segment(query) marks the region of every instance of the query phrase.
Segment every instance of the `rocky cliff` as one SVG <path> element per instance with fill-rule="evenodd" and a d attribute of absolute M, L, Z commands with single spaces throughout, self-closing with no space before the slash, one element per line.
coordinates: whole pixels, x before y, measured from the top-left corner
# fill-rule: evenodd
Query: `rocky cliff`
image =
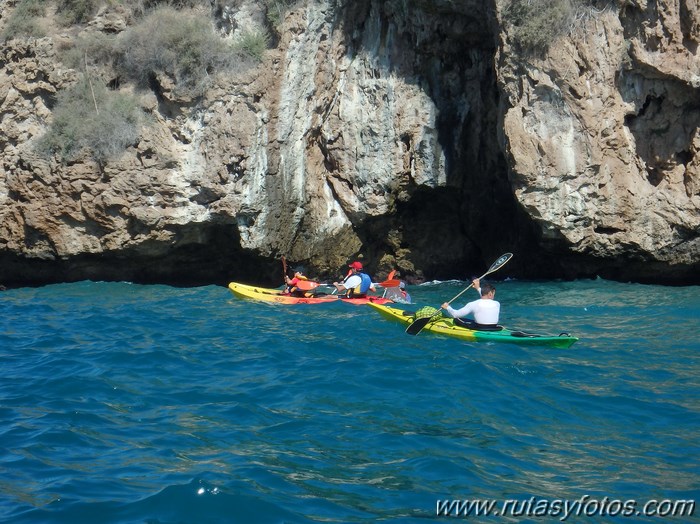
<path fill-rule="evenodd" d="M 464 278 L 485 268 L 503 251 L 517 254 L 508 268 L 512 276 L 548 278 L 602 277 L 670 283 L 699 283 L 700 219 L 700 70 L 696 46 L 700 37 L 697 7 L 690 2 L 627 3 L 589 15 L 540 57 L 521 54 L 513 44 L 501 8 L 492 2 L 396 0 L 299 1 L 286 15 L 261 63 L 218 77 L 202 97 L 181 97 L 162 74 L 145 89 L 115 81 L 108 66 L 98 72 L 115 88 L 136 93 L 148 118 L 137 140 L 118 157 L 96 162 L 88 153 L 68 162 L 38 154 L 35 145 L 52 121 L 56 95 L 76 82 L 81 71 L 63 63 L 59 51 L 84 34 L 124 31 L 132 21 L 131 12 L 117 5 L 102 8 L 88 23 L 49 32 L 48 36 L 9 39 L 0 48 L 0 282 L 11 285 L 90 279 L 197 284 L 244 280 L 279 284 L 282 254 L 319 275 L 338 276 L 350 258 L 361 257 L 379 278 L 395 267 L 408 279 Z M 247 27 L 268 24 L 264 6 L 251 0 L 232 2 L 216 16 L 221 37 L 233 39 Z M 12 0 L 0 0 L 0 29 L 17 5 Z"/>

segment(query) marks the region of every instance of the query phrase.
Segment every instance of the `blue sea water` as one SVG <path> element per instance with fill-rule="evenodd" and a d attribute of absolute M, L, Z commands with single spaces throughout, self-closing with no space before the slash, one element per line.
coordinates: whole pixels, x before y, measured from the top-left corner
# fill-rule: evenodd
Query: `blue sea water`
<path fill-rule="evenodd" d="M 240 300 L 221 287 L 181 288 L 86 282 L 0 292 L 0 521 L 24 523 L 313 523 L 394 522 L 417 523 L 462 519 L 474 522 L 563 522 L 563 513 L 533 515 L 522 510 L 496 516 L 438 515 L 438 501 L 482 500 L 532 502 L 579 501 L 585 511 L 567 517 L 568 522 L 657 522 L 662 520 L 637 514 L 616 517 L 623 502 L 668 501 L 700 499 L 700 288 L 648 286 L 595 280 L 571 282 L 497 282 L 503 325 L 556 335 L 565 330 L 581 339 L 568 350 L 502 344 L 471 344 L 430 334 L 406 335 L 402 326 L 383 319 L 369 307 L 340 304 L 281 306 Z M 438 306 L 465 287 L 464 281 L 409 287 L 417 304 Z M 674 518 L 675 522 L 698 521 L 699 509 Z M 593 512 L 607 503 L 608 517 Z M 456 302 L 475 298 L 471 290 Z"/>

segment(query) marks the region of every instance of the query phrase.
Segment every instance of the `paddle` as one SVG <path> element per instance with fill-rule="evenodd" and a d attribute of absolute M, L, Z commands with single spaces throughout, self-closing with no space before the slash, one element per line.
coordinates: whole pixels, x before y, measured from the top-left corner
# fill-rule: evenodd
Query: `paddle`
<path fill-rule="evenodd" d="M 384 281 L 376 283 L 374 284 L 381 287 L 386 288 L 397 287 L 401 284 L 401 280 L 393 277 L 396 274 L 397 270 L 391 270 Z"/>
<path fill-rule="evenodd" d="M 381 297 L 386 298 L 387 292 L 391 289 L 396 288 L 397 290 L 402 282 L 398 279 L 389 279 L 377 284 L 384 289 L 384 291 Z"/>
<path fill-rule="evenodd" d="M 437 317 L 440 312 L 438 309 L 437 312 L 431 316 L 426 316 L 415 320 L 404 330 L 411 335 L 417 335 L 429 322 Z M 494 262 L 486 272 L 478 279 L 480 280 L 486 276 L 498 270 L 512 258 L 513 254 L 511 253 L 505 253 Z M 471 284 L 448 302 L 446 303 L 450 304 L 473 286 L 473 281 Z"/>

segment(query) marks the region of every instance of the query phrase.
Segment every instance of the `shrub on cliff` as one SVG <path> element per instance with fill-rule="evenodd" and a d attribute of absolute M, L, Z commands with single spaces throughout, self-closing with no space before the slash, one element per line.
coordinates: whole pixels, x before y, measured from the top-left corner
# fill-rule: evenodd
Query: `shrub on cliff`
<path fill-rule="evenodd" d="M 58 3 L 58 9 L 57 11 L 60 16 L 67 25 L 82 23 L 87 22 L 95 12 L 97 9 L 99 0 L 60 0 Z"/>
<path fill-rule="evenodd" d="M 278 28 L 281 24 L 287 12 L 298 0 L 265 0 L 264 4 L 266 8 L 267 18 L 273 28 Z"/>
<path fill-rule="evenodd" d="M 46 2 L 42 0 L 20 0 L 12 12 L 2 33 L 2 40 L 17 37 L 43 37 L 46 33 L 41 24 L 41 18 L 46 15 Z M 62 21 L 68 25 L 86 22 L 96 11 L 99 0 L 60 0 L 57 4 L 57 13 Z"/>
<path fill-rule="evenodd" d="M 3 31 L 1 36 L 3 41 L 13 38 L 30 36 L 39 37 L 44 36 L 45 33 L 39 22 L 39 18 L 44 16 L 45 12 L 44 2 L 41 0 L 20 0 L 12 12 Z"/>
<path fill-rule="evenodd" d="M 113 67 L 116 58 L 115 49 L 117 36 L 100 32 L 84 32 L 76 37 L 69 45 L 56 45 L 59 59 L 67 66 L 74 69 L 84 71 L 85 67 L 89 66 L 93 68 L 101 69 L 107 67 Z"/>
<path fill-rule="evenodd" d="M 506 6 L 504 13 L 505 19 L 511 26 L 511 34 L 516 44 L 525 52 L 536 53 L 546 51 L 551 43 L 555 39 L 568 31 L 573 18 L 574 10 L 571 0 L 511 0 Z"/>
<path fill-rule="evenodd" d="M 38 149 L 45 153 L 56 154 L 63 160 L 72 160 L 87 149 L 97 161 L 101 162 L 118 156 L 130 145 L 138 139 L 143 118 L 143 114 L 135 97 L 111 91 L 101 82 L 84 79 L 72 87 L 58 94 L 56 105 L 53 110 L 53 120 L 47 132 L 38 142 Z"/>
<path fill-rule="evenodd" d="M 268 48 L 270 41 L 269 33 L 265 30 L 259 29 L 261 30 L 247 30 L 242 33 L 235 45 L 237 49 L 258 61 L 258 62 L 262 60 L 264 52 Z"/>
<path fill-rule="evenodd" d="M 545 52 L 558 37 L 569 34 L 585 26 L 586 22 L 608 9 L 615 9 L 615 0 L 502 0 L 506 3 L 503 9 L 504 19 L 509 26 L 509 31 L 516 45 L 524 52 L 532 54 Z"/>
<path fill-rule="evenodd" d="M 231 66 L 234 56 L 230 47 L 214 32 L 210 19 L 190 10 L 179 11 L 169 7 L 159 7 L 122 34 L 118 48 L 120 56 L 120 68 L 125 76 L 145 87 L 152 83 L 160 74 L 167 74 L 174 82 L 176 90 L 191 95 L 201 95 L 209 83 L 210 76 Z"/>

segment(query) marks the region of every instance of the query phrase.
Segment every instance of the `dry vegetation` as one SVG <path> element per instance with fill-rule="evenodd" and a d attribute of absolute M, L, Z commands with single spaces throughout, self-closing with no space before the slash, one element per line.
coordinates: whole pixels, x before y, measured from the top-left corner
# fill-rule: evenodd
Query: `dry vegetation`
<path fill-rule="evenodd" d="M 53 109 L 53 120 L 47 133 L 40 142 L 40 149 L 68 160 L 87 149 L 100 161 L 117 155 L 137 140 L 144 117 L 135 95 L 118 91 L 129 84 L 138 89 L 159 91 L 166 84 L 175 96 L 196 99 L 205 93 L 215 76 L 222 73 L 232 75 L 242 68 L 261 61 L 270 43 L 268 27 L 253 28 L 242 32 L 233 42 L 217 32 L 216 17 L 237 8 L 238 0 L 23 0 L 18 0 L 0 34 L 2 40 L 43 37 L 52 23 L 65 28 L 85 26 L 104 7 L 114 7 L 118 4 L 128 12 L 128 27 L 118 35 L 92 31 L 78 31 L 71 44 L 58 49 L 60 59 L 64 65 L 80 71 L 82 80 L 76 85 L 58 94 Z M 268 19 L 279 21 L 291 4 L 291 0 L 265 0 Z"/>
<path fill-rule="evenodd" d="M 109 90 L 102 82 L 83 77 L 80 82 L 58 94 L 56 107 L 53 112 L 53 121 L 48 132 L 39 141 L 38 150 L 56 155 L 63 160 L 69 161 L 86 149 L 90 151 L 95 159 L 102 162 L 117 156 L 137 140 L 143 119 L 143 113 L 135 96 Z"/>
<path fill-rule="evenodd" d="M 509 31 L 512 38 L 521 51 L 527 54 L 541 54 L 547 51 L 549 47 L 558 37 L 570 33 L 583 20 L 590 18 L 590 14 L 614 4 L 608 0 L 505 0 L 505 5 L 503 10 L 506 23 L 510 26 Z"/>

